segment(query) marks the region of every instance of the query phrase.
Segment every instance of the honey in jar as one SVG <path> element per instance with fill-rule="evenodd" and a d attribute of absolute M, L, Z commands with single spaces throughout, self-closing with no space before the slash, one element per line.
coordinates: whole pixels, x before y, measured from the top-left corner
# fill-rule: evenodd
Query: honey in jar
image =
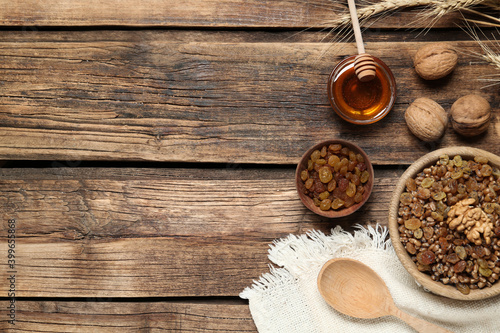
<path fill-rule="evenodd" d="M 373 80 L 366 82 L 361 82 L 357 77 L 354 70 L 354 61 L 356 56 L 352 56 L 345 59 L 335 67 L 330 76 L 328 83 L 328 94 L 331 106 L 340 117 L 352 123 L 359 124 L 368 124 L 373 123 L 383 118 L 391 109 L 395 101 L 396 95 L 396 86 L 394 78 L 390 70 L 380 59 L 373 57 L 376 67 L 376 75 Z"/>

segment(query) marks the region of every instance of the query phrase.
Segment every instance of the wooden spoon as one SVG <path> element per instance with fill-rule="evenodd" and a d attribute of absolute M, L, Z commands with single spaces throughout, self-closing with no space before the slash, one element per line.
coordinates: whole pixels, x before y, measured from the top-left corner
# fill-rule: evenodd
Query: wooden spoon
<path fill-rule="evenodd" d="M 419 332 L 424 333 L 454 333 L 448 330 L 421 319 L 412 316 L 398 309 L 395 304 L 386 285 L 379 275 L 366 265 L 356 260 L 345 258 L 337 258 L 329 261 L 324 265 L 318 276 L 318 286 L 320 293 L 327 303 L 341 313 L 358 318 L 376 318 L 384 316 L 391 315 L 398 317 Z"/>
<path fill-rule="evenodd" d="M 355 72 L 359 80 L 363 82 L 368 82 L 375 78 L 376 74 L 376 69 L 375 62 L 371 56 L 365 52 L 360 28 L 355 5 L 354 0 L 348 0 L 348 4 L 354 33 L 358 51 L 358 55 L 355 59 L 354 64 Z"/>

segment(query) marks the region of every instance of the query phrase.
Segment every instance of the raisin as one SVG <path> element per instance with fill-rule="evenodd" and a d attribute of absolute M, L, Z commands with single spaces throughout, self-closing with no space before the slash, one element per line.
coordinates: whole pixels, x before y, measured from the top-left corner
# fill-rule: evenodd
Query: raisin
<path fill-rule="evenodd" d="M 406 249 L 408 253 L 413 254 L 417 253 L 416 252 L 416 249 L 414 245 L 413 244 L 408 242 L 405 246 Z"/>
<path fill-rule="evenodd" d="M 460 259 L 466 259 L 467 255 L 467 253 L 464 247 L 462 246 L 456 246 L 455 248 L 455 252 Z"/>
<path fill-rule="evenodd" d="M 455 264 L 459 262 L 460 260 L 460 259 L 456 253 L 452 253 L 446 256 L 446 261 L 452 264 Z"/>
<path fill-rule="evenodd" d="M 348 187 L 349 183 L 348 179 L 342 178 L 337 181 L 337 186 L 340 191 L 345 192 Z"/>
<path fill-rule="evenodd" d="M 342 145 L 340 144 L 330 144 L 329 146 L 329 150 L 330 150 L 335 153 L 341 152 L 339 151 L 342 149 Z"/>
<path fill-rule="evenodd" d="M 475 246 L 473 250 L 476 255 L 480 258 L 484 257 L 486 253 L 486 252 L 483 246 Z"/>
<path fill-rule="evenodd" d="M 407 220 L 404 222 L 405 227 L 410 230 L 416 230 L 421 227 L 422 222 L 418 219 L 416 218 L 412 218 Z"/>
<path fill-rule="evenodd" d="M 419 188 L 417 192 L 417 197 L 421 199 L 426 200 L 430 198 L 431 194 L 430 190 L 426 188 Z"/>
<path fill-rule="evenodd" d="M 321 156 L 321 154 L 319 150 L 316 150 L 312 152 L 310 157 L 312 161 L 312 162 L 316 162 Z"/>
<path fill-rule="evenodd" d="M 434 179 L 432 178 L 426 178 L 422 181 L 421 186 L 424 188 L 430 188 L 433 183 L 434 183 Z"/>
<path fill-rule="evenodd" d="M 323 157 L 325 157 L 327 154 L 327 147 L 325 146 L 323 146 L 320 152 L 320 156 Z"/>
<path fill-rule="evenodd" d="M 424 265 L 429 265 L 435 262 L 435 257 L 436 259 L 434 252 L 427 250 L 419 253 L 422 253 L 420 263 Z"/>
<path fill-rule="evenodd" d="M 323 191 L 325 192 L 320 193 L 318 197 L 320 200 L 324 200 L 328 198 L 330 194 L 331 193 L 327 191 Z"/>
<path fill-rule="evenodd" d="M 423 228 L 424 236 L 428 241 L 431 237 L 432 237 L 434 233 L 434 229 L 431 227 L 425 227 Z"/>
<path fill-rule="evenodd" d="M 322 183 L 329 183 L 331 179 L 332 181 L 333 176 L 332 172 L 329 166 L 325 166 L 321 168 L 320 169 L 318 173 L 319 173 L 319 179 L 320 179 Z"/>
<path fill-rule="evenodd" d="M 444 199 L 445 197 L 446 199 L 446 195 L 443 191 L 439 191 L 441 192 L 438 192 L 433 195 L 433 199 L 436 201 L 440 201 Z"/>
<path fill-rule="evenodd" d="M 328 184 L 327 186 L 327 190 L 330 192 L 334 191 L 337 185 L 336 181 L 334 180 L 336 179 L 332 179 Z"/>
<path fill-rule="evenodd" d="M 457 283 L 456 286 L 457 290 L 459 290 L 462 294 L 467 295 L 470 293 L 470 288 L 467 284 L 461 283 Z"/>
<path fill-rule="evenodd" d="M 411 194 L 407 192 L 403 192 L 400 196 L 400 202 L 404 205 L 408 205 L 413 202 L 412 201 L 413 198 Z"/>
<path fill-rule="evenodd" d="M 481 275 L 485 277 L 490 277 L 492 274 L 492 270 L 488 268 L 479 267 L 479 269 L 478 270 Z"/>
<path fill-rule="evenodd" d="M 348 187 L 346 190 L 347 197 L 348 196 L 352 198 L 356 193 L 356 185 L 351 182 L 349 182 Z"/>
<path fill-rule="evenodd" d="M 368 171 L 364 170 L 365 171 L 362 171 L 360 178 L 361 183 L 365 183 L 369 180 L 370 176 Z"/>
<path fill-rule="evenodd" d="M 331 208 L 333 209 L 337 209 L 341 208 L 344 204 L 344 200 L 342 200 L 338 198 L 337 198 L 333 200 L 331 204 Z"/>
<path fill-rule="evenodd" d="M 408 191 L 416 191 L 417 188 L 415 180 L 411 178 L 408 178 L 405 184 Z"/>
<path fill-rule="evenodd" d="M 460 273 L 464 271 L 467 265 L 465 261 L 463 260 L 462 260 L 458 262 L 453 266 L 454 270 L 456 273 Z"/>
<path fill-rule="evenodd" d="M 340 162 L 340 158 L 336 155 L 331 155 L 333 156 L 330 156 L 328 160 L 328 164 L 333 167 L 336 166 L 334 165 Z"/>
<path fill-rule="evenodd" d="M 454 165 L 457 167 L 462 167 L 463 163 L 463 160 L 461 156 L 460 155 L 456 155 L 453 159 Z"/>
<path fill-rule="evenodd" d="M 363 194 L 359 192 L 357 192 L 354 197 L 354 201 L 357 203 L 360 203 L 363 199 Z"/>
<path fill-rule="evenodd" d="M 440 248 L 444 251 L 446 251 L 448 248 L 449 247 L 449 243 L 445 237 L 440 237 L 438 241 Z"/>
<path fill-rule="evenodd" d="M 330 209 L 331 207 L 332 201 L 329 199 L 325 199 L 321 201 L 320 206 L 319 206 L 321 210 L 326 211 Z"/>

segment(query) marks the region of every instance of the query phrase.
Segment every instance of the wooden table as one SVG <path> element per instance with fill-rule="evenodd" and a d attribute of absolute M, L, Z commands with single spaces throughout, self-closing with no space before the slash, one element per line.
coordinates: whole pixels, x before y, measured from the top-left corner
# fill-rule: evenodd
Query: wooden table
<path fill-rule="evenodd" d="M 499 153 L 498 86 L 483 89 L 478 77 L 494 72 L 494 68 L 470 53 L 482 51 L 476 42 L 454 24 L 462 20 L 459 14 L 444 16 L 428 33 L 422 33 L 429 20 L 415 20 L 415 11 L 407 10 L 374 22 L 364 35 L 367 51 L 384 60 L 396 77 L 398 88 L 397 104 L 386 118 L 370 126 L 356 126 L 339 119 L 329 105 L 325 89 L 328 76 L 336 62 L 356 52 L 353 41 L 330 43 L 329 22 L 340 15 L 329 0 L 279 1 L 255 0 L 144 0 L 140 1 L 0 0 L 0 159 L 4 161 L 0 174 L 1 223 L 0 228 L 0 331 L 5 332 L 152 332 L 256 332 L 246 301 L 237 295 L 268 269 L 267 249 L 274 239 L 315 229 L 327 232 L 337 224 L 352 232 L 352 223 L 387 225 L 387 204 L 396 181 L 408 165 L 427 152 L 444 146 L 467 145 Z M 328 137 L 351 140 L 365 149 L 375 165 L 375 189 L 366 207 L 349 217 L 331 221 L 309 212 L 298 199 L 293 181 L 296 162 L 309 146 Z M 448 110 L 457 98 L 472 92 L 481 94 L 492 104 L 495 114 L 487 134 L 472 140 L 458 137 L 450 127 L 440 142 L 425 144 L 411 134 L 404 121 L 404 110 L 418 97 L 430 97 Z M 461 51 L 458 68 L 448 77 L 434 83 L 419 79 L 412 67 L 412 57 L 419 47 L 430 41 L 449 41 Z M 11 283 L 4 283 L 14 274 L 15 326 L 8 322 Z M 8 234 L 16 232 L 14 267 L 8 267 Z"/>

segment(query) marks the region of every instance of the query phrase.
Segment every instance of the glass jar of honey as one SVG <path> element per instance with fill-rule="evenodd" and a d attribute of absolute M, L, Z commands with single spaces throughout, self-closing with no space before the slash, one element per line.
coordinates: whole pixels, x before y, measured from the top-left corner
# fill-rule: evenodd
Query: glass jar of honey
<path fill-rule="evenodd" d="M 354 70 L 354 62 L 356 55 L 343 59 L 333 70 L 330 75 L 328 82 L 328 95 L 330 103 L 332 107 L 340 117 L 349 122 L 356 124 L 371 124 L 385 117 L 392 108 L 396 98 L 396 83 L 393 74 L 384 62 L 377 58 L 372 56 L 376 67 L 376 75 L 373 80 L 366 82 L 361 82 L 357 77 Z"/>

